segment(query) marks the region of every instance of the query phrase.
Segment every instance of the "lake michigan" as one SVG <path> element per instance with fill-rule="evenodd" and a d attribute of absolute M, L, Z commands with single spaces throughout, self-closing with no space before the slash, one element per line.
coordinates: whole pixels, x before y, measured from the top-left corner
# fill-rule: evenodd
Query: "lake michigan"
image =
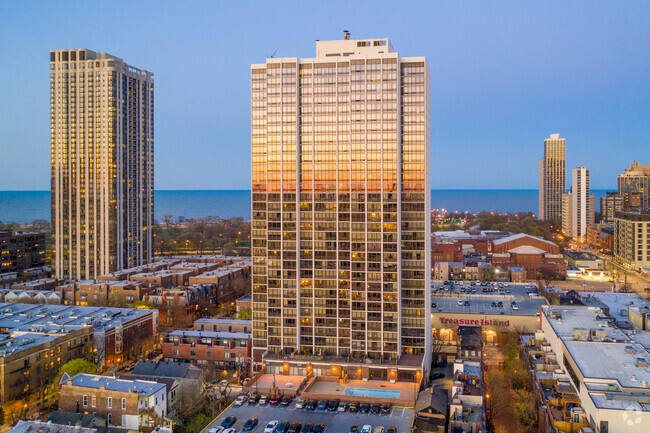
<path fill-rule="evenodd" d="M 168 213 L 177 218 L 181 216 L 187 218 L 206 216 L 218 216 L 223 218 L 240 217 L 250 220 L 251 207 L 249 190 L 226 190 L 192 191 L 162 190 L 155 192 L 155 218 L 160 220 L 162 214 Z M 457 211 L 477 212 L 483 210 L 501 212 L 538 212 L 538 190 L 433 190 L 431 203 L 433 209 L 445 209 L 450 212 Z M 50 191 L 0 191 L 0 221 L 24 223 L 39 219 L 50 221 Z M 599 200 L 608 190 L 591 190 L 596 199 L 596 211 L 599 211 Z"/>

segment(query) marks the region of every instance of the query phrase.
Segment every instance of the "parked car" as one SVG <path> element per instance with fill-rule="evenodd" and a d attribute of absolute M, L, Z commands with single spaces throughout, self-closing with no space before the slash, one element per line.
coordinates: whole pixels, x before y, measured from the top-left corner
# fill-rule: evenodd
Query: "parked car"
<path fill-rule="evenodd" d="M 258 423 L 258 418 L 256 418 L 254 417 L 247 420 L 242 428 L 242 431 L 251 431 Z"/>
<path fill-rule="evenodd" d="M 503 307 L 503 302 L 501 301 L 498 302 L 498 306 L 499 308 Z"/>
<path fill-rule="evenodd" d="M 339 400 L 332 400 L 328 402 L 327 409 L 330 412 L 335 412 L 338 408 L 339 404 Z"/>
<path fill-rule="evenodd" d="M 234 403 L 237 406 L 241 406 L 246 403 L 247 399 L 247 396 L 243 395 L 241 395 L 237 397 Z"/>
<path fill-rule="evenodd" d="M 279 423 L 276 430 L 276 433 L 286 433 L 289 428 L 290 424 L 289 421 L 283 421 Z"/>
<path fill-rule="evenodd" d="M 298 422 L 293 422 L 287 431 L 287 433 L 301 433 L 302 429 L 302 423 Z"/>
<path fill-rule="evenodd" d="M 437 308 L 437 303 L 433 302 L 431 305 L 432 308 Z"/>
<path fill-rule="evenodd" d="M 392 405 L 389 403 L 385 403 L 381 408 L 381 413 L 384 414 L 390 414 L 392 409 Z M 445 376 L 443 375 L 442 375 L 443 377 Z"/>
<path fill-rule="evenodd" d="M 323 433 L 325 429 L 325 425 L 321 423 L 322 424 L 317 424 L 314 426 L 313 433 Z"/>
<path fill-rule="evenodd" d="M 313 433 L 314 425 L 314 423 L 312 422 L 306 422 L 302 428 L 302 433 Z"/>
<path fill-rule="evenodd" d="M 222 433 L 224 431 L 224 427 L 218 426 L 220 427 L 212 428 L 210 429 L 208 433 Z"/>
<path fill-rule="evenodd" d="M 374 414 L 379 414 L 381 411 L 381 406 L 378 404 L 373 404 L 370 409 L 370 412 Z"/>
<path fill-rule="evenodd" d="M 373 433 L 384 433 L 385 431 L 384 427 L 382 426 L 377 426 L 373 431 Z"/>
<path fill-rule="evenodd" d="M 306 402 L 304 399 L 300 398 L 296 401 L 295 409 L 303 409 L 305 406 Z"/>
<path fill-rule="evenodd" d="M 368 413 L 369 409 L 369 405 L 365 403 L 361 403 L 359 406 L 359 412 L 362 413 Z"/>
<path fill-rule="evenodd" d="M 395 426 L 390 426 L 386 431 L 386 433 L 397 433 L 397 430 Z"/>
<path fill-rule="evenodd" d="M 458 301 L 458 305 L 461 306 L 463 305 L 463 301 L 459 299 Z"/>
<path fill-rule="evenodd" d="M 260 405 L 264 405 L 268 403 L 269 399 L 269 397 L 265 395 L 262 395 L 258 403 Z"/>
<path fill-rule="evenodd" d="M 275 433 L 278 426 L 279 422 L 278 420 L 273 420 L 268 422 L 263 432 L 264 433 Z"/>
<path fill-rule="evenodd" d="M 370 425 L 364 425 L 361 430 L 361 433 L 371 433 L 372 429 L 372 426 Z"/>
<path fill-rule="evenodd" d="M 354 402 L 353 402 L 349 404 L 348 411 L 351 413 L 357 413 L 359 408 L 359 407 L 358 403 Z"/>
<path fill-rule="evenodd" d="M 340 403 L 337 410 L 339 411 L 337 412 L 344 412 L 348 409 L 349 405 L 348 403 L 342 402 L 344 403 Z"/>
<path fill-rule="evenodd" d="M 237 421 L 237 417 L 235 416 L 227 416 L 221 424 L 221 426 L 225 428 L 229 428 L 233 426 L 236 422 Z"/>
<path fill-rule="evenodd" d="M 325 400 L 320 400 L 318 403 L 317 409 L 320 410 L 326 410 L 328 402 Z"/>
<path fill-rule="evenodd" d="M 310 411 L 314 411 L 318 405 L 318 402 L 314 400 L 310 400 L 306 403 L 305 408 L 305 409 Z"/>
<path fill-rule="evenodd" d="M 497 307 L 497 303 L 496 301 L 492 301 L 491 303 L 491 307 L 495 308 Z"/>
<path fill-rule="evenodd" d="M 350 428 L 349 433 L 359 433 L 359 429 L 357 425 L 352 425 Z"/>
<path fill-rule="evenodd" d="M 283 396 L 280 401 L 280 405 L 285 406 L 286 406 L 290 405 L 293 399 L 289 396 Z"/>
<path fill-rule="evenodd" d="M 248 399 L 248 405 L 257 405 L 261 398 L 259 395 L 254 395 Z"/>
<path fill-rule="evenodd" d="M 434 380 L 442 378 L 443 378 L 446 376 L 442 373 L 431 373 L 430 376 L 430 380 Z"/>
<path fill-rule="evenodd" d="M 280 402 L 280 396 L 276 395 L 274 395 L 270 398 L 269 405 L 277 406 Z"/>
<path fill-rule="evenodd" d="M 225 430 L 221 433 L 235 433 L 238 431 L 234 428 L 229 428 Z"/>
<path fill-rule="evenodd" d="M 470 306 L 470 302 L 469 300 L 465 300 L 464 303 L 465 306 Z"/>

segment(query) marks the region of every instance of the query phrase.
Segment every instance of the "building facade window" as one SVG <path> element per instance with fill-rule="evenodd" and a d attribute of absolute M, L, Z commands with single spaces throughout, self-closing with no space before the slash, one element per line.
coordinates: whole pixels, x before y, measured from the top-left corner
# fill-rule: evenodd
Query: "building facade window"
<path fill-rule="evenodd" d="M 121 407 L 122 409 L 126 409 L 126 400 L 127 399 L 123 398 L 121 400 Z"/>
<path fill-rule="evenodd" d="M 107 408 L 111 409 L 112 407 L 112 397 L 108 397 L 107 402 Z"/>

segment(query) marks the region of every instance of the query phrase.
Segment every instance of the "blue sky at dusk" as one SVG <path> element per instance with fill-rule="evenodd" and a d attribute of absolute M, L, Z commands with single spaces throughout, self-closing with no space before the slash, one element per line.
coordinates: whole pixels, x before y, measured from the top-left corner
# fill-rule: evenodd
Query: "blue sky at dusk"
<path fill-rule="evenodd" d="M 316 40 L 341 39 L 345 28 L 350 30 L 353 38 L 388 37 L 401 56 L 427 56 L 431 72 L 432 189 L 537 189 L 537 166 L 544 138 L 556 131 L 567 140 L 567 169 L 582 165 L 591 169 L 592 188 L 615 188 L 617 175 L 634 160 L 650 164 L 650 2 L 644 1 L 378 1 L 288 1 L 264 2 L 242 1 L 0 1 L 0 190 L 49 190 L 49 49 L 82 48 L 112 53 L 132 65 L 155 73 L 155 189 L 248 189 L 250 185 L 250 63 L 261 63 L 277 50 L 277 57 L 314 57 Z"/>

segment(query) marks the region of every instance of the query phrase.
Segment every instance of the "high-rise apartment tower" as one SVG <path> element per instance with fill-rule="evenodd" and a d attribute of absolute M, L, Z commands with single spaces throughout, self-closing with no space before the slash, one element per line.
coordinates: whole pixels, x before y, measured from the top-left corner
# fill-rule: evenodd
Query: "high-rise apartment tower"
<path fill-rule="evenodd" d="M 549 138 L 544 140 L 544 154 L 539 163 L 539 218 L 543 220 L 554 220 L 562 217 L 562 195 L 566 192 L 565 155 L 565 151 L 566 139 L 560 138 L 558 134 L 551 134 Z"/>
<path fill-rule="evenodd" d="M 641 165 L 636 161 L 627 168 L 623 174 L 618 175 L 618 192 L 620 196 L 624 196 L 628 193 L 628 197 L 636 195 L 636 200 L 641 202 L 637 206 L 634 200 L 625 200 L 625 211 L 631 211 L 646 210 L 650 209 L 649 203 L 650 165 Z"/>
<path fill-rule="evenodd" d="M 585 167 L 579 167 L 572 170 L 572 185 L 571 190 L 568 194 L 564 194 L 563 211 L 563 229 L 566 234 L 581 242 L 586 241 L 587 233 L 587 229 L 594 224 L 595 212 L 595 198 L 590 192 L 589 173 L 589 169 Z"/>
<path fill-rule="evenodd" d="M 56 50 L 50 52 L 51 118 L 51 196 L 54 274 L 59 278 L 91 279 L 99 275 L 151 261 L 153 252 L 154 184 L 154 86 L 152 73 L 132 67 L 119 58 L 105 53 L 98 53 L 86 49 Z"/>
<path fill-rule="evenodd" d="M 251 65 L 252 121 L 252 237 L 253 277 L 253 346 L 256 359 L 266 350 L 267 372 L 272 359 L 288 359 L 290 353 L 334 358 L 366 364 L 358 372 L 365 375 L 369 364 L 397 365 L 410 354 L 426 360 L 430 355 L 430 157 L 429 70 L 425 57 L 399 57 L 387 39 L 350 40 L 347 32 L 345 40 L 316 42 L 316 58 L 268 58 L 265 63 Z M 290 365 L 298 374 L 305 373 L 304 364 Z M 354 378 L 358 369 L 341 366 Z M 322 367 L 313 366 L 315 374 Z"/>

